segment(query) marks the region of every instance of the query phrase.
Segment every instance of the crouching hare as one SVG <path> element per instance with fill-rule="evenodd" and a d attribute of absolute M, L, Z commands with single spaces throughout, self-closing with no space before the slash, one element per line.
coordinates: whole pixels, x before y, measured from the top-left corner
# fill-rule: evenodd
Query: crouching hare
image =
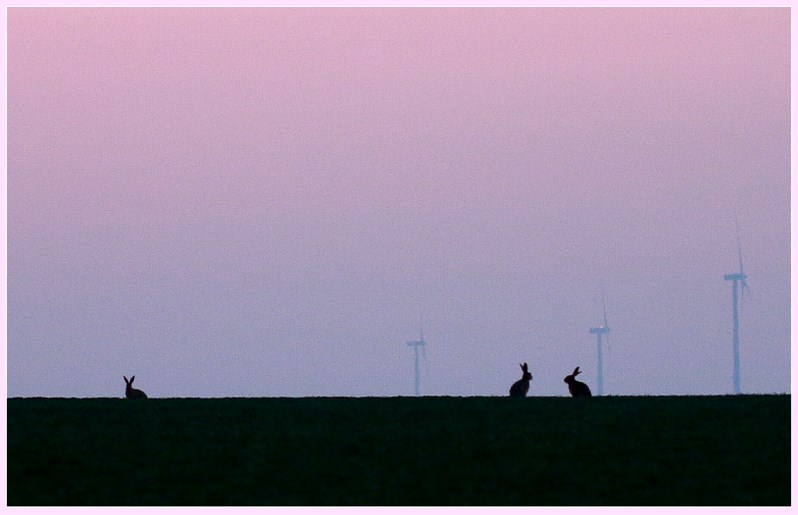
<path fill-rule="evenodd" d="M 570 393 L 572 397 L 591 397 L 592 395 L 588 385 L 575 379 L 575 376 L 581 373 L 581 372 L 577 366 L 571 375 L 569 375 L 564 378 L 564 382 L 568 384 L 568 388 Z"/>
<path fill-rule="evenodd" d="M 126 384 L 125 397 L 128 399 L 146 399 L 147 397 L 146 393 L 143 391 L 132 387 L 133 381 L 135 380 L 135 376 L 131 376 L 130 381 L 126 376 L 122 376 Z"/>

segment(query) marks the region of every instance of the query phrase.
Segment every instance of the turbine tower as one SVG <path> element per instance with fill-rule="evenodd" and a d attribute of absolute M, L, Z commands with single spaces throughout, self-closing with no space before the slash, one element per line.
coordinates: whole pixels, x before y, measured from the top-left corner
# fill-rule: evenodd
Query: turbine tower
<path fill-rule="evenodd" d="M 739 233 L 739 226 L 736 222 L 737 228 L 737 236 L 739 267 L 739 272 L 724 275 L 724 280 L 728 281 L 732 281 L 732 293 L 733 327 L 732 346 L 733 356 L 733 394 L 741 394 L 740 381 L 739 337 L 738 291 L 742 295 L 744 291 L 749 289 L 746 281 L 747 277 L 743 270 L 743 265 Z M 738 287 L 742 285 L 742 291 Z"/>
<path fill-rule="evenodd" d="M 603 358 L 602 349 L 603 337 L 609 333 L 610 329 L 608 325 L 606 311 L 606 307 L 603 296 L 602 297 L 603 310 L 604 320 L 603 324 L 597 327 L 590 328 L 589 333 L 597 335 L 597 365 L 598 369 L 597 378 L 597 388 L 598 390 L 597 395 L 601 396 L 604 392 L 603 387 Z"/>
<path fill-rule="evenodd" d="M 419 356 L 419 348 L 420 346 L 425 356 L 425 349 L 426 343 L 423 336 L 423 320 L 420 324 L 420 339 L 407 342 L 407 346 L 413 347 L 414 351 L 414 365 L 415 375 L 414 386 L 415 396 L 420 396 L 420 379 Z"/>

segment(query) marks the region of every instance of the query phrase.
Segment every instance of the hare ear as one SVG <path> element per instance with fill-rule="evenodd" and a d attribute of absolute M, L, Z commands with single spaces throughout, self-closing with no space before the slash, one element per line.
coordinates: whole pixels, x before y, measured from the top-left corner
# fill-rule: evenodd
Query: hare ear
<path fill-rule="evenodd" d="M 579 367 L 576 367 L 574 370 L 572 375 L 576 376 L 577 375 L 581 373 L 579 370 Z"/>
<path fill-rule="evenodd" d="M 135 376 L 131 376 L 130 381 L 131 386 L 135 378 Z"/>
<path fill-rule="evenodd" d="M 128 383 L 130 382 L 126 376 L 123 376 L 123 378 L 126 384 L 130 384 Z"/>

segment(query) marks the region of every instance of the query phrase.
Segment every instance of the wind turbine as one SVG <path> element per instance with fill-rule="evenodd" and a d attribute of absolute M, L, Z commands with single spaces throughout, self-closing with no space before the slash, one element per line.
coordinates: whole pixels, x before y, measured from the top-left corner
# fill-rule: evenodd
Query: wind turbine
<path fill-rule="evenodd" d="M 739 232 L 739 225 L 735 219 L 737 232 L 738 255 L 739 261 L 739 272 L 724 275 L 724 280 L 732 282 L 733 331 L 732 341 L 733 359 L 733 388 L 734 394 L 741 394 L 740 383 L 739 334 L 738 292 L 742 294 L 749 289 L 746 281 L 747 277 L 743 270 L 743 265 Z M 739 290 L 739 285 L 742 285 L 742 291 Z"/>
<path fill-rule="evenodd" d="M 420 346 L 425 357 L 425 349 L 426 343 L 423 336 L 423 319 L 420 324 L 420 339 L 407 342 L 407 346 L 413 347 L 414 351 L 414 361 L 415 379 L 414 384 L 415 390 L 415 396 L 420 396 L 420 379 L 419 356 L 419 348 Z"/>
<path fill-rule="evenodd" d="M 597 335 L 597 365 L 598 369 L 597 378 L 597 388 L 598 390 L 597 395 L 601 396 L 604 392 L 603 387 L 603 366 L 602 343 L 603 337 L 609 333 L 610 329 L 608 325 L 606 311 L 606 305 L 602 294 L 602 300 L 604 320 L 603 324 L 597 327 L 590 328 L 589 333 Z M 609 342 L 607 336 L 607 344 Z"/>

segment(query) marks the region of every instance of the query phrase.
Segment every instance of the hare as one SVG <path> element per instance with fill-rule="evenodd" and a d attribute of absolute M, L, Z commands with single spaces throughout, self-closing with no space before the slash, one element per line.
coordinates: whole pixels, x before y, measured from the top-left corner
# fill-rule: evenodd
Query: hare
<path fill-rule="evenodd" d="M 145 399 L 148 397 L 144 391 L 131 387 L 136 377 L 132 375 L 129 381 L 126 376 L 122 376 L 126 384 L 125 397 L 128 399 Z"/>
<path fill-rule="evenodd" d="M 569 375 L 564 378 L 564 382 L 568 384 L 568 388 L 570 393 L 572 397 L 591 397 L 592 395 L 588 385 L 575 379 L 575 376 L 581 373 L 581 372 L 577 366 L 571 375 Z"/>
<path fill-rule="evenodd" d="M 511 387 L 509 392 L 510 397 L 526 397 L 530 386 L 530 382 L 532 379 L 532 374 L 528 372 L 528 368 L 527 363 L 520 364 L 523 374 L 521 379 L 515 382 Z"/>

